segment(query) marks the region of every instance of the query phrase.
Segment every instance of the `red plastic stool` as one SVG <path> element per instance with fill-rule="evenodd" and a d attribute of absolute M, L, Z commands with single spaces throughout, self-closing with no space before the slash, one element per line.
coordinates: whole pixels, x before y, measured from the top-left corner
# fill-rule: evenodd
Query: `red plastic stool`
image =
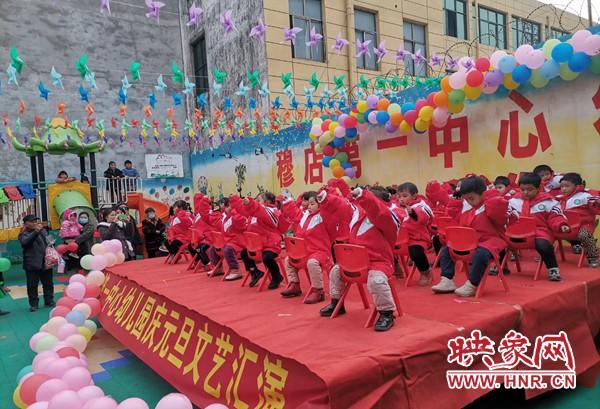
<path fill-rule="evenodd" d="M 453 226 L 457 226 L 458 224 L 453 218 L 446 216 L 439 216 L 441 217 L 436 217 L 434 221 L 437 227 L 437 234 L 442 245 L 446 245 L 446 232 L 445 234 L 447 228 Z M 438 266 L 441 255 L 440 251 L 436 256 L 433 263 L 432 270 L 432 274 L 434 269 Z"/>
<path fill-rule="evenodd" d="M 416 265 L 414 265 L 409 269 L 408 265 L 409 253 L 408 245 L 409 239 L 408 231 L 401 227 L 398 235 L 397 240 L 394 246 L 394 254 L 397 258 L 401 266 L 406 278 L 404 283 L 405 287 L 408 287 L 410 282 L 414 275 L 417 269 Z"/>
<path fill-rule="evenodd" d="M 532 217 L 521 216 L 518 221 L 508 226 L 505 233 L 508 244 L 507 253 L 499 270 L 503 270 L 507 264 L 511 253 L 514 254 L 516 267 L 518 272 L 522 272 L 518 251 L 521 250 L 535 250 L 536 226 L 536 222 Z M 538 281 L 542 266 L 542 260 L 540 259 L 534 274 L 534 280 Z"/>
<path fill-rule="evenodd" d="M 331 316 L 332 319 L 337 316 L 352 285 L 356 283 L 365 309 L 370 309 L 370 303 L 368 299 L 363 285 L 367 284 L 369 271 L 370 262 L 368 253 L 365 247 L 361 246 L 346 244 L 335 244 L 334 249 L 337 263 L 340 269 L 340 277 L 346 283 L 342 294 Z M 394 280 L 388 280 L 393 298 L 396 308 L 396 312 L 399 317 L 403 315 L 396 289 Z M 365 324 L 365 328 L 373 326 L 377 312 L 375 307 L 371 313 Z"/>
<path fill-rule="evenodd" d="M 576 240 L 580 230 L 581 226 L 581 216 L 576 212 L 567 210 L 563 212 L 567 220 L 567 222 L 571 230 L 569 233 L 554 233 L 554 237 L 556 242 L 556 246 L 560 253 L 561 259 L 563 262 L 567 260 L 566 259 L 563 245 L 562 240 L 571 241 Z M 578 262 L 578 267 L 582 266 L 586 253 L 585 249 L 583 249 L 579 257 Z"/>
<path fill-rule="evenodd" d="M 261 235 L 251 232 L 243 232 L 246 243 L 246 249 L 249 257 L 258 265 L 263 265 L 264 272 L 264 276 L 261 279 L 258 286 L 258 291 L 261 292 L 264 288 L 268 280 L 270 280 L 270 274 L 267 268 L 263 264 L 262 259 L 263 244 Z M 287 283 L 287 276 L 285 273 L 285 269 L 282 269 L 280 256 L 277 256 L 276 261 L 279 265 L 280 271 L 284 271 L 283 277 L 285 282 Z M 251 276 L 250 271 L 247 271 L 241 284 L 242 288 L 244 286 Z"/>
<path fill-rule="evenodd" d="M 184 243 L 183 243 L 176 254 L 167 256 L 164 262 L 164 264 L 169 264 L 173 265 L 178 263 L 181 258 L 183 258 L 187 264 L 188 260 L 188 244 Z"/>

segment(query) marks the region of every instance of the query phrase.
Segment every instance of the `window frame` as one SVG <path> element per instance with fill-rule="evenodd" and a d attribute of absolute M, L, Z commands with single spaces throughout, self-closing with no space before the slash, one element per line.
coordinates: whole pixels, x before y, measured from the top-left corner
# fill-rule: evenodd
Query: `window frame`
<path fill-rule="evenodd" d="M 478 7 L 477 14 L 479 33 L 479 43 L 500 49 L 507 49 L 507 32 L 506 28 L 507 24 L 507 14 L 491 8 L 479 5 Z M 495 37 L 493 37 L 488 34 L 485 35 L 486 39 L 482 34 L 482 22 L 489 26 L 492 23 L 496 28 Z M 494 13 L 496 17 L 494 23 L 487 18 L 482 21 L 482 11 Z M 502 26 L 499 25 L 498 20 L 498 16 L 502 16 L 504 20 Z M 501 39 L 498 35 L 500 31 L 502 35 Z M 495 43 L 491 42 L 495 38 Z M 501 26 L 501 30 L 497 28 Z M 485 33 L 489 33 L 488 29 Z M 501 40 L 503 44 L 499 44 Z"/>
<path fill-rule="evenodd" d="M 444 8 L 443 6 L 444 13 L 445 35 L 451 37 L 464 40 L 468 40 L 469 35 L 468 30 L 468 21 L 467 14 L 468 0 L 444 0 Z M 455 21 L 455 35 L 449 32 L 449 13 L 453 13 Z M 461 36 L 458 30 L 458 20 L 462 14 L 463 26 L 463 35 Z M 460 2 L 463 6 L 463 11 L 462 13 L 456 10 L 456 4 Z M 453 2 L 454 9 L 450 9 L 446 8 L 447 1 Z"/>
<path fill-rule="evenodd" d="M 206 36 L 202 33 L 190 43 L 192 58 L 192 63 L 194 75 L 195 91 L 196 96 L 200 95 L 203 91 L 210 95 L 210 84 L 208 76 L 208 61 L 206 49 Z M 202 51 L 204 63 L 202 66 L 197 66 L 198 60 L 196 50 L 203 43 L 203 47 Z"/>
<path fill-rule="evenodd" d="M 511 46 L 516 50 L 520 46 L 524 44 L 529 44 L 533 45 L 541 42 L 542 36 L 541 37 L 542 24 L 537 22 L 513 15 L 511 18 L 511 30 L 512 42 Z M 529 32 L 525 31 L 525 26 L 532 27 L 537 27 L 537 39 L 534 41 L 532 36 L 531 42 L 526 39 L 519 39 L 520 36 L 526 37 L 526 35 L 534 35 L 533 31 Z"/>
<path fill-rule="evenodd" d="M 403 50 L 415 54 L 420 48 L 424 57 L 428 59 L 427 44 L 427 25 L 428 24 L 409 20 L 403 20 Z M 411 56 L 406 56 L 404 62 L 405 67 L 409 75 L 413 76 L 426 77 L 428 76 L 428 67 L 427 63 L 423 64 L 423 68 L 424 72 L 421 74 L 416 73 L 415 63 Z M 423 43 L 420 43 L 414 40 L 414 26 L 421 27 L 423 30 Z M 411 39 L 407 39 L 405 32 L 407 24 L 411 26 Z M 411 43 L 411 51 L 407 47 L 407 43 Z M 422 48 L 417 47 L 416 44 L 422 44 Z M 407 58 L 409 60 L 407 65 Z"/>
<path fill-rule="evenodd" d="M 378 46 L 378 14 L 376 11 L 359 8 L 355 8 L 354 12 L 355 16 L 354 20 L 355 36 L 356 41 L 360 40 L 361 42 L 365 41 L 365 34 L 372 36 L 372 41 L 371 45 L 373 49 Z M 356 61 L 357 69 L 369 70 L 370 71 L 378 71 L 380 63 L 377 63 L 377 59 L 372 50 L 371 51 L 371 57 L 369 57 L 372 61 L 374 65 L 372 66 L 367 66 L 367 57 L 364 55 L 360 57 L 356 57 Z M 357 12 L 369 14 L 373 17 L 374 27 L 374 31 L 357 27 L 356 20 Z"/>
<path fill-rule="evenodd" d="M 324 32 L 325 24 L 324 26 L 323 0 L 311 0 L 320 2 L 320 20 L 314 17 L 308 16 L 307 13 L 306 0 L 296 0 L 302 2 L 302 6 L 304 15 L 293 14 L 290 2 L 294 0 L 288 0 L 289 14 L 289 26 L 290 28 L 294 27 L 294 19 L 302 20 L 304 24 L 303 31 L 296 40 L 296 45 L 291 45 L 292 58 L 324 63 L 326 62 L 327 56 L 325 44 L 326 37 Z M 311 29 L 315 24 L 321 28 L 317 32 L 323 36 L 323 38 L 319 45 L 320 47 L 320 57 L 317 52 L 313 47 L 309 47 L 305 44 L 309 38 Z M 297 48 L 300 43 L 305 50 L 307 55 L 305 56 L 298 55 Z"/>

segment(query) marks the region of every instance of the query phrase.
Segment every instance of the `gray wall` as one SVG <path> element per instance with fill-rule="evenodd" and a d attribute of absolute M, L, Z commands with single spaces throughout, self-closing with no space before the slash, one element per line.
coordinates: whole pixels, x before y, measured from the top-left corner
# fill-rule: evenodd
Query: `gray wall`
<path fill-rule="evenodd" d="M 118 93 L 123 75 L 127 73 L 132 60 L 140 60 L 142 80 L 129 89 L 127 120 L 143 119 L 142 107 L 148 103 L 147 95 L 153 91 L 159 73 L 163 73 L 164 80 L 171 90 L 171 64 L 175 61 L 183 68 L 180 26 L 178 12 L 178 0 L 166 0 L 167 5 L 161 10 L 160 23 L 145 17 L 146 9 L 143 1 L 128 1 L 133 5 L 111 4 L 112 16 L 105 16 L 99 13 L 100 0 L 0 0 L 0 79 L 3 93 L 0 97 L 0 114 L 9 113 L 13 126 L 21 97 L 28 108 L 22 119 L 21 141 L 31 127 L 35 113 L 42 118 L 55 116 L 58 98 L 67 104 L 66 112 L 70 120 L 79 119 L 82 127 L 86 127 L 85 102 L 79 100 L 79 85 L 82 81 L 73 63 L 84 53 L 89 55 L 88 66 L 95 72 L 98 89 L 90 93 L 90 100 L 94 106 L 98 120 L 104 117 L 108 136 L 113 137 L 117 145 L 96 156 L 99 170 L 104 170 L 109 160 L 116 160 L 120 167 L 125 159 L 131 159 L 145 176 L 144 154 L 160 152 L 184 152 L 185 173 L 190 176 L 188 150 L 182 143 L 172 148 L 165 139 L 160 147 L 150 140 L 147 150 L 138 142 L 137 133 L 132 127 L 127 137 L 134 142 L 132 147 L 127 144 L 119 145 L 120 129 L 112 129 L 109 118 L 114 117 L 120 120 L 118 108 Z M 9 152 L 5 146 L 0 146 L 0 181 L 30 180 L 29 162 L 23 153 Z M 79 174 L 79 159 L 74 156 L 54 156 L 46 155 L 46 175 L 50 180 L 63 168 L 73 175 Z M 6 70 L 11 46 L 16 46 L 25 65 L 19 80 L 20 89 L 7 84 Z M 166 111 L 172 104 L 171 91 L 164 96 L 157 92 L 158 102 L 153 116 L 161 122 L 161 138 L 168 139 L 168 132 L 163 130 Z M 54 88 L 50 76 L 52 65 L 63 75 L 64 91 Z M 175 118 L 183 132 L 186 108 L 184 103 L 175 108 Z M 39 97 L 37 87 L 40 79 L 51 92 L 48 102 Z M 7 136 L 2 123 L 0 124 L 0 132 Z M 179 92 L 182 88 L 178 83 L 175 87 Z M 90 135 L 97 136 L 96 131 L 90 131 Z M 182 16 L 184 23 L 188 17 Z"/>

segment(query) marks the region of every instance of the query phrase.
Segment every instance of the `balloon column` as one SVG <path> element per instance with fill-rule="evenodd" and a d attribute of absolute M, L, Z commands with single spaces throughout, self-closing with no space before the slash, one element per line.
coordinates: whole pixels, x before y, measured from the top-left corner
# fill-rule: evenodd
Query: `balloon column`
<path fill-rule="evenodd" d="M 56 307 L 50 311 L 50 318 L 29 341 L 30 348 L 37 354 L 31 364 L 21 369 L 17 376 L 17 386 L 13 394 L 13 403 L 20 409 L 149 409 L 148 403 L 138 398 L 130 398 L 119 403 L 111 397 L 104 394 L 103 390 L 94 384 L 91 373 L 87 368 L 87 359 L 84 353 L 97 328 L 92 318 L 98 315 L 101 310 L 101 304 L 98 297 L 106 276 L 102 271 L 105 267 L 122 263 L 124 259 L 121 242 L 117 240 L 111 240 L 94 245 L 92 249 L 93 255 L 82 257 L 81 266 L 90 272 L 86 275 L 76 274 L 71 276 L 63 297 L 58 300 Z M 192 402 L 184 395 L 176 393 L 164 396 L 158 403 L 155 409 L 192 409 Z"/>
<path fill-rule="evenodd" d="M 457 64 L 457 71 L 443 78 L 440 83 L 440 90 L 414 102 L 397 103 L 397 98 L 391 95 L 385 96 L 371 95 L 356 102 L 348 114 L 341 114 L 336 121 L 314 119 L 309 137 L 319 143 L 315 150 L 323 153 L 323 166 L 331 168 L 334 176 L 338 178 L 346 176 L 352 178 L 355 174 L 344 152 L 345 146 L 355 140 L 359 132 L 364 132 L 368 126 L 385 126 L 386 132 L 407 135 L 412 133 L 423 134 L 431 127 L 440 128 L 445 126 L 451 115 L 461 112 L 464 108 L 465 102 L 477 100 L 483 94 L 494 94 L 501 86 L 510 91 L 528 83 L 535 88 L 541 88 L 547 85 L 551 79 L 558 77 L 566 81 L 574 80 L 583 72 L 588 70 L 595 74 L 600 74 L 600 35 L 594 34 L 587 30 L 580 30 L 565 42 L 555 39 L 547 40 L 542 47 L 537 49 L 527 44 L 521 46 L 511 55 L 501 50 L 496 51 L 489 57 L 481 57 L 475 60 L 470 57 L 462 57 Z"/>

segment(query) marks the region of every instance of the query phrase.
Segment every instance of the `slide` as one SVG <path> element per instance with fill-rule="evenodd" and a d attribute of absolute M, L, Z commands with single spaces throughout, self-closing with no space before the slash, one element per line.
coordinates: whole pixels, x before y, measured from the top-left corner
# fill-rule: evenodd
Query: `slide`
<path fill-rule="evenodd" d="M 54 211 L 51 220 L 55 218 L 57 219 L 52 222 L 52 226 L 56 228 L 60 228 L 60 223 L 63 213 L 68 209 L 74 210 L 78 214 L 83 211 L 87 212 L 92 221 L 95 221 L 95 212 L 87 197 L 83 193 L 78 190 L 70 190 L 64 190 L 54 196 L 52 202 L 52 206 Z"/>
<path fill-rule="evenodd" d="M 167 222 L 169 218 L 169 207 L 168 205 L 158 201 L 147 199 L 145 199 L 142 193 L 128 193 L 127 198 L 127 204 L 130 209 L 134 209 L 138 211 L 140 216 L 140 220 L 145 217 L 145 210 L 150 207 L 154 209 L 158 218 L 159 218 L 165 222 Z"/>

